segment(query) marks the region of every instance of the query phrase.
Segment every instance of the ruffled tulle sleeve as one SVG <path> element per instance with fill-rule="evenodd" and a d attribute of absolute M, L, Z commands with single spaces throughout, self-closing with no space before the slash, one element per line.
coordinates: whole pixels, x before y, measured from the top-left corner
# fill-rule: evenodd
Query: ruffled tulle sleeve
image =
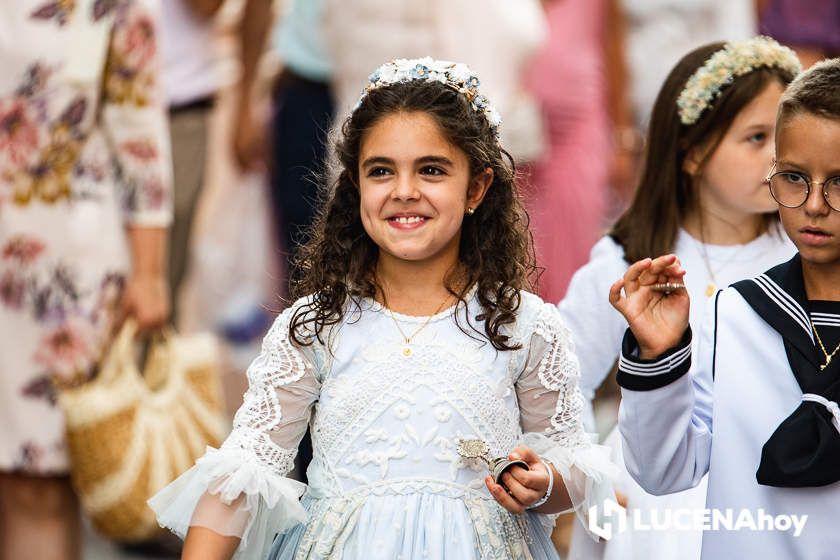
<path fill-rule="evenodd" d="M 241 541 L 234 558 L 264 558 L 275 536 L 306 520 L 306 513 L 298 500 L 307 486 L 285 476 L 292 469 L 299 442 L 306 430 L 312 408 L 321 390 L 309 347 L 298 347 L 290 341 L 288 329 L 295 305 L 279 316 L 264 339 L 261 353 L 248 369 L 249 388 L 235 417 L 232 432 L 219 449 L 209 448 L 193 467 L 148 501 L 160 524 L 183 538 L 190 526 L 206 527 L 222 535 L 239 537 Z"/>
<path fill-rule="evenodd" d="M 617 467 L 611 462 L 609 448 L 594 443 L 598 436 L 585 433 L 582 419 L 584 399 L 578 386 L 579 370 L 570 333 L 564 326 L 557 308 L 553 305 L 541 303 L 529 328 L 530 340 L 524 341 L 527 358 L 515 385 L 519 403 L 523 436 L 522 444 L 531 448 L 545 460 L 550 462 L 561 475 L 572 502 L 572 507 L 588 532 L 590 507 L 595 506 L 599 516 L 605 499 L 615 499 L 612 483 L 618 473 Z M 546 523 L 553 523 L 555 516 L 546 516 Z"/>

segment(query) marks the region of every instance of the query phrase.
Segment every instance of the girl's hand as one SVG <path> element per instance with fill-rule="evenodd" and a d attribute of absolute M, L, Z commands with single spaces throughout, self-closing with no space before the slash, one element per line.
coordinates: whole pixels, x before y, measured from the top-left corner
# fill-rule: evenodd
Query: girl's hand
<path fill-rule="evenodd" d="M 161 275 L 136 275 L 129 278 L 123 296 L 122 307 L 123 317 L 133 317 L 137 324 L 139 332 L 147 331 L 164 325 L 168 319 L 170 311 L 168 296 L 167 280 Z"/>
<path fill-rule="evenodd" d="M 641 359 L 652 359 L 678 344 L 688 326 L 689 314 L 689 296 L 684 288 L 673 291 L 669 295 L 651 289 L 652 285 L 660 283 L 682 283 L 685 274 L 676 255 L 667 255 L 652 259 L 645 259 L 637 262 L 630 266 L 623 277 L 611 286 L 609 296 L 610 303 L 624 316 L 639 345 Z"/>
<path fill-rule="evenodd" d="M 489 474 L 485 479 L 485 483 L 495 500 L 507 510 L 512 513 L 517 514 L 523 513 L 527 507 L 541 499 L 547 493 L 549 482 L 549 476 L 545 465 L 532 449 L 525 447 L 516 447 L 509 456 L 510 460 L 524 460 L 528 465 L 529 471 L 517 466 L 512 467 L 502 475 L 503 486 L 496 483 Z"/>

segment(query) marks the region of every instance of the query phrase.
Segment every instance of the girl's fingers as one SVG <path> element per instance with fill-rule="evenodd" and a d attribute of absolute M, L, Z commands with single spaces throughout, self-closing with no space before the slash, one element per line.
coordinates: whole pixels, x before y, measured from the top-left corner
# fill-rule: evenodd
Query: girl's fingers
<path fill-rule="evenodd" d="M 506 491 L 504 487 L 494 482 L 491 476 L 485 476 L 485 483 L 493 498 L 503 507 L 508 511 L 515 514 L 520 514 L 524 512 L 524 506 L 516 500 Z"/>
<path fill-rule="evenodd" d="M 541 496 L 538 491 L 528 487 L 521 482 L 510 472 L 507 472 L 502 475 L 502 481 L 513 497 L 521 504 L 530 504 L 536 502 Z"/>
<path fill-rule="evenodd" d="M 520 460 L 524 461 L 529 465 L 535 465 L 540 464 L 541 458 L 531 448 L 524 446 L 518 446 L 513 449 L 509 455 L 509 460 Z"/>

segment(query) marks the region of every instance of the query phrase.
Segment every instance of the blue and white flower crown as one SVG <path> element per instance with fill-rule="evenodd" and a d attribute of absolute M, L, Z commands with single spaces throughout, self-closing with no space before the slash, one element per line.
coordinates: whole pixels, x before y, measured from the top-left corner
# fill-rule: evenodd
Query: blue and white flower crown
<path fill-rule="evenodd" d="M 677 100 L 678 112 L 681 122 L 685 125 L 691 125 L 698 121 L 706 109 L 710 107 L 723 88 L 733 82 L 735 78 L 762 67 L 776 67 L 789 72 L 795 76 L 802 70 L 799 60 L 794 51 L 765 36 L 760 36 L 746 40 L 727 43 L 722 49 L 715 52 L 689 79 Z"/>
<path fill-rule="evenodd" d="M 405 83 L 415 81 L 435 81 L 445 85 L 461 93 L 465 96 L 473 110 L 483 115 L 487 120 L 498 140 L 499 134 L 499 127 L 502 121 L 500 114 L 478 90 L 480 81 L 467 65 L 448 61 L 436 60 L 429 57 L 412 59 L 395 59 L 385 63 L 373 72 L 369 77 L 369 84 L 362 90 L 360 98 L 354 110 L 359 107 L 366 96 L 373 90 L 398 83 Z"/>

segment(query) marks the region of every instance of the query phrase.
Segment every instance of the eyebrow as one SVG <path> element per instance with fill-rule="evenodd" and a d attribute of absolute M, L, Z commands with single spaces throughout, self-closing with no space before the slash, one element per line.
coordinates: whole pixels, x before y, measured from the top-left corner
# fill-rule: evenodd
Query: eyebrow
<path fill-rule="evenodd" d="M 432 164 L 436 164 L 448 166 L 453 166 L 454 164 L 449 158 L 439 155 L 427 155 L 416 159 L 414 162 L 415 165 Z M 373 156 L 366 159 L 362 162 L 362 168 L 378 164 L 387 165 L 395 165 L 395 161 L 391 158 L 380 156 Z"/>
<path fill-rule="evenodd" d="M 773 128 L 773 123 L 752 123 L 743 129 L 744 132 L 763 131 Z"/>
<path fill-rule="evenodd" d="M 785 160 L 777 160 L 776 163 L 777 167 L 781 166 L 788 167 L 796 168 L 797 169 L 804 170 L 804 166 Z"/>
<path fill-rule="evenodd" d="M 807 174 L 810 178 L 810 173 L 805 170 L 805 166 L 792 162 L 784 160 L 777 160 L 776 164 L 778 168 L 779 167 L 789 167 L 794 168 L 805 174 Z M 828 178 L 840 176 L 840 168 L 829 171 L 827 175 Z"/>

